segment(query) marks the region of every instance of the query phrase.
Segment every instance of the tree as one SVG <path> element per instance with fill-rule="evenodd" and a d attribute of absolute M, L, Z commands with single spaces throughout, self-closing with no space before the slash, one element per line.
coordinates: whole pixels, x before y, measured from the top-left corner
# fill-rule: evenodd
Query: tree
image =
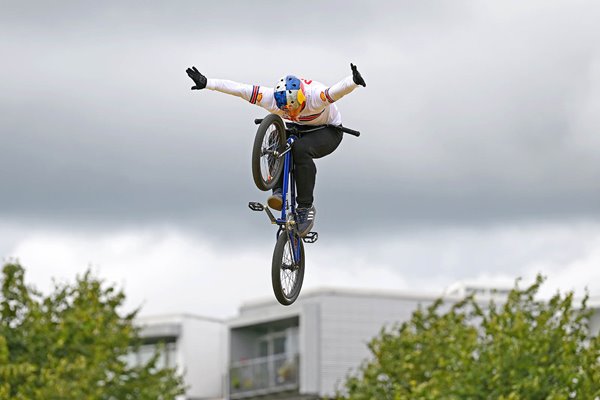
<path fill-rule="evenodd" d="M 182 378 L 172 369 L 159 369 L 156 365 L 159 352 L 145 365 L 129 365 L 126 356 L 140 346 L 139 329 L 132 323 L 137 311 L 123 316 L 118 310 L 123 304 L 125 297 L 123 293 L 93 277 L 89 271 L 82 276 L 78 276 L 74 284 L 55 284 L 53 292 L 45 296 L 25 284 L 23 267 L 17 263 L 9 263 L 3 266 L 0 282 L 0 399 L 13 400 L 42 400 L 74 399 L 83 400 L 172 399 L 183 392 Z"/>
<path fill-rule="evenodd" d="M 544 279 L 539 275 L 534 284 L 521 291 L 516 284 L 503 304 L 490 303 L 483 306 L 470 297 L 452 305 L 445 305 L 441 299 L 425 309 L 419 308 L 407 322 L 383 330 L 368 344 L 372 355 L 356 372 L 348 376 L 338 397 L 342 399 L 364 400 L 383 399 L 600 399 L 600 336 L 589 334 L 590 310 L 586 307 L 587 295 L 578 308 L 573 305 L 573 292 L 562 296 L 558 293 L 548 301 L 537 301 L 536 295 Z"/>

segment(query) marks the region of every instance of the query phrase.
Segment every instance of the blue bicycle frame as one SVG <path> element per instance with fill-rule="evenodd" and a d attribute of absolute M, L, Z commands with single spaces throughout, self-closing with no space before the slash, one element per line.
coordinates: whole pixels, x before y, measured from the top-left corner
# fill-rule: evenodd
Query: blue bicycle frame
<path fill-rule="evenodd" d="M 292 215 L 295 215 L 296 208 L 295 201 L 295 179 L 291 171 L 293 167 L 293 162 L 291 148 L 294 142 L 297 138 L 293 135 L 290 135 L 287 140 L 287 148 L 284 154 L 283 184 L 282 193 L 282 199 L 283 201 L 281 213 L 281 218 L 276 220 L 277 223 L 280 227 L 280 231 L 283 230 L 283 226 L 285 226 L 287 222 L 287 217 L 286 213 L 288 206 L 287 194 L 289 189 L 291 193 L 290 198 L 289 205 Z M 293 250 L 294 263 L 298 263 L 300 260 L 300 246 L 299 241 L 302 239 L 294 240 L 293 232 L 287 232 L 294 251 Z"/>
<path fill-rule="evenodd" d="M 282 193 L 282 197 L 283 203 L 281 213 L 281 218 L 277 220 L 277 223 L 281 225 L 286 223 L 286 211 L 288 207 L 287 193 L 289 187 L 291 192 L 290 204 L 292 213 L 295 213 L 295 180 L 292 173 L 290 174 L 292 167 L 292 158 L 291 147 L 296 139 L 296 136 L 290 136 L 287 140 L 288 147 L 284 155 L 283 184 Z"/>

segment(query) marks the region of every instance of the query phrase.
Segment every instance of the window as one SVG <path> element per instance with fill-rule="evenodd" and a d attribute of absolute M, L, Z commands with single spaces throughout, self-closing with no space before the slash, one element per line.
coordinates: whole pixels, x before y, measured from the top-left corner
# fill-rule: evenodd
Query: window
<path fill-rule="evenodd" d="M 153 357 L 157 350 L 161 345 L 157 343 L 148 343 L 140 346 L 136 353 L 130 353 L 127 357 L 127 362 L 130 366 L 139 365 L 144 365 Z M 162 344 L 161 353 L 156 363 L 156 367 L 159 369 L 168 368 L 176 368 L 176 353 L 177 351 L 176 342 L 169 342 Z"/>
<path fill-rule="evenodd" d="M 282 337 L 275 337 L 273 341 L 273 354 L 281 354 L 285 353 L 286 349 L 286 337 L 284 336 Z"/>
<path fill-rule="evenodd" d="M 266 339 L 261 339 L 259 342 L 259 349 L 258 356 L 261 357 L 267 357 L 269 354 L 269 341 Z"/>
<path fill-rule="evenodd" d="M 265 335 L 259 339 L 258 344 L 258 357 L 266 357 L 286 353 L 287 348 L 286 344 L 287 340 L 286 333 L 284 330 L 279 332 L 273 332 Z"/>

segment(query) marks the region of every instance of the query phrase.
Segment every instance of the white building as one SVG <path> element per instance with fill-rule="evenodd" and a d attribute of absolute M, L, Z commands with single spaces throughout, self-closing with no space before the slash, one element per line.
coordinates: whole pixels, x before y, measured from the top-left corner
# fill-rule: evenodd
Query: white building
<path fill-rule="evenodd" d="M 187 388 L 184 400 L 215 400 L 224 398 L 226 369 L 225 356 L 227 352 L 226 346 L 227 328 L 225 322 L 221 320 L 196 316 L 187 314 L 166 316 L 146 317 L 139 318 L 136 322 L 141 328 L 140 333 L 144 343 L 137 354 L 131 356 L 137 358 L 136 362 L 145 362 L 154 354 L 157 344 L 161 343 L 164 347 L 163 357 L 159 361 L 159 365 L 177 368 L 179 372 L 183 374 L 185 384 Z"/>
<path fill-rule="evenodd" d="M 230 345 L 228 355 L 229 371 L 227 396 L 231 399 L 257 399 L 267 395 L 269 399 L 314 399 L 333 395 L 350 370 L 356 369 L 369 354 L 366 344 L 373 337 L 377 335 L 383 326 L 407 320 L 419 304 L 425 306 L 432 303 L 437 296 L 431 296 L 393 292 L 338 289 L 320 289 L 303 293 L 296 303 L 288 307 L 281 306 L 273 299 L 248 303 L 241 306 L 239 316 L 228 322 L 229 340 Z"/>

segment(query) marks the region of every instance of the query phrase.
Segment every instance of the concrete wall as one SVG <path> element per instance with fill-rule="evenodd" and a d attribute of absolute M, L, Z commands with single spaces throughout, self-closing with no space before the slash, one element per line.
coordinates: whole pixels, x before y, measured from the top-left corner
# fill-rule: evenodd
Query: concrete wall
<path fill-rule="evenodd" d="M 175 338 L 176 366 L 184 376 L 184 381 L 187 388 L 186 395 L 180 399 L 225 399 L 224 380 L 227 364 L 226 360 L 227 342 L 227 328 L 224 322 L 219 320 L 183 314 L 147 317 L 140 318 L 136 322 L 142 329 L 142 336 L 149 339 L 156 338 Z"/>
<path fill-rule="evenodd" d="M 226 368 L 226 329 L 224 323 L 205 319 L 190 317 L 184 319 L 182 333 L 179 346 L 184 358 L 183 363 L 186 383 L 190 385 L 186 393 L 187 399 L 215 399 L 224 397 L 224 379 Z"/>
<path fill-rule="evenodd" d="M 349 372 L 355 371 L 370 354 L 367 345 L 370 340 L 379 333 L 383 326 L 408 320 L 419 303 L 426 305 L 430 302 L 411 299 L 342 295 L 322 296 L 320 311 L 320 334 L 321 338 L 320 349 L 320 396 L 332 396 L 343 382 Z"/>
<path fill-rule="evenodd" d="M 303 304 L 299 322 L 299 343 L 300 365 L 300 373 L 299 392 L 305 394 L 318 394 L 320 391 L 321 380 L 320 357 L 321 348 L 320 343 L 321 330 L 320 319 L 320 305 L 314 301 Z"/>

